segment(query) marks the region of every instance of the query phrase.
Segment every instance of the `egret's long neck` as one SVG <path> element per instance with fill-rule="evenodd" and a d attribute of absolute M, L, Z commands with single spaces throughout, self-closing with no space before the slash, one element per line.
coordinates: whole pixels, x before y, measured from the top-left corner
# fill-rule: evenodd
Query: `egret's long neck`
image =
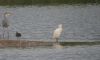
<path fill-rule="evenodd" d="M 7 20 L 7 17 L 4 13 L 4 19 Z"/>
<path fill-rule="evenodd" d="M 62 28 L 62 26 L 57 27 L 60 28 Z"/>
<path fill-rule="evenodd" d="M 60 24 L 59 23 L 58 28 L 62 28 L 62 24 Z"/>

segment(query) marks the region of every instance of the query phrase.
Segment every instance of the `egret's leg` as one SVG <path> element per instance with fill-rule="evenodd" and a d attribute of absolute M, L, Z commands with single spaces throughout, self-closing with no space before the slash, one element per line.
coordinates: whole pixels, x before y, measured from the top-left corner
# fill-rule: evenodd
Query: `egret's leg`
<path fill-rule="evenodd" d="M 1 36 L 0 34 L 0 38 L 1 40 Z"/>
<path fill-rule="evenodd" d="M 28 43 L 26 39 L 26 49 L 28 47 Z"/>
<path fill-rule="evenodd" d="M 58 41 L 59 38 L 56 38 L 56 44 L 60 43 Z"/>
<path fill-rule="evenodd" d="M 19 37 L 18 36 L 19 44 L 20 49 L 21 47 L 21 41 Z"/>
<path fill-rule="evenodd" d="M 30 42 L 28 42 L 28 47 L 30 47 Z"/>
<path fill-rule="evenodd" d="M 3 28 L 3 38 L 4 40 L 4 36 L 5 30 L 3 26 Z"/>
<path fill-rule="evenodd" d="M 19 38 L 20 44 L 20 49 L 21 47 L 21 40 Z"/>
<path fill-rule="evenodd" d="M 18 36 L 17 39 L 18 41 Z"/>
<path fill-rule="evenodd" d="M 7 29 L 8 39 L 9 41 L 9 32 L 8 28 Z"/>
<path fill-rule="evenodd" d="M 18 47 L 20 47 L 20 42 L 19 37 L 17 37 L 18 43 Z"/>

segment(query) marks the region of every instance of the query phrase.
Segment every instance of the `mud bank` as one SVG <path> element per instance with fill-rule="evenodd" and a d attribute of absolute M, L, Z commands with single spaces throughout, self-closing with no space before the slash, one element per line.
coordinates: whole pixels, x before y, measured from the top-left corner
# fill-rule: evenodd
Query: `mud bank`
<path fill-rule="evenodd" d="M 23 41 L 19 40 L 0 40 L 0 46 L 1 48 L 8 47 L 13 47 L 18 48 L 16 47 L 21 47 L 25 48 L 26 47 L 30 47 L 43 46 L 51 46 L 52 44 L 52 42 L 48 42 L 38 41 L 33 41 L 21 40 Z"/>
<path fill-rule="evenodd" d="M 22 47 L 20 48 L 33 47 L 46 46 L 52 46 L 54 42 L 40 41 L 34 41 L 20 40 L 0 40 L 0 48 L 12 47 L 17 48 Z M 90 41 L 85 42 L 87 41 L 83 42 L 77 41 L 78 42 L 72 41 L 74 42 L 60 42 L 59 41 L 60 45 L 65 46 L 71 46 L 84 45 L 100 45 L 100 41 L 94 41 L 88 42 Z"/>

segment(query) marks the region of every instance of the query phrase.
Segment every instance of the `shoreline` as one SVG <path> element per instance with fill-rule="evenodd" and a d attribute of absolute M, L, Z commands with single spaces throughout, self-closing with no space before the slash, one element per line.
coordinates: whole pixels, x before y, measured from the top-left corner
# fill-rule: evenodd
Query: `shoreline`
<path fill-rule="evenodd" d="M 25 48 L 26 47 L 30 47 L 43 46 L 48 46 L 52 45 L 52 43 L 40 41 L 33 41 L 21 40 L 0 40 L 0 48 L 11 47 L 19 48 L 20 47 Z"/>
<path fill-rule="evenodd" d="M 12 47 L 16 48 L 20 48 L 33 47 L 45 46 L 49 46 L 47 47 L 52 46 L 53 46 L 53 42 L 48 41 L 50 42 L 46 41 L 34 41 L 20 40 L 0 40 L 0 48 Z M 72 42 L 68 41 L 70 42 L 60 42 L 59 41 L 60 45 L 65 46 L 76 46 L 81 45 L 79 46 L 84 45 L 100 45 L 100 41 L 90 41 L 92 42 L 88 41 L 82 41 L 84 42 L 80 41 L 75 41 L 77 42 L 73 41 L 74 42 L 70 41 Z"/>

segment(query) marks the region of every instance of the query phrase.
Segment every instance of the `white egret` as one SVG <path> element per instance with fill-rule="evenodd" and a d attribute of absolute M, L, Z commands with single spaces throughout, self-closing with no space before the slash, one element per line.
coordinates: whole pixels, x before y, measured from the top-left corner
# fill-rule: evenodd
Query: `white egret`
<path fill-rule="evenodd" d="M 63 24 L 59 24 L 57 29 L 54 30 L 53 35 L 53 39 L 57 40 L 56 41 L 57 44 L 58 42 L 58 40 L 63 30 L 62 25 Z"/>
<path fill-rule="evenodd" d="M 2 25 L 4 32 L 3 33 L 3 37 L 4 39 L 4 35 L 5 31 L 4 28 L 6 28 L 8 31 L 9 24 L 9 22 L 7 18 L 9 16 L 13 14 L 9 12 L 5 12 L 4 15 L 4 20 L 2 20 Z M 8 36 L 8 40 L 9 38 L 9 30 L 8 32 L 7 30 Z"/>

